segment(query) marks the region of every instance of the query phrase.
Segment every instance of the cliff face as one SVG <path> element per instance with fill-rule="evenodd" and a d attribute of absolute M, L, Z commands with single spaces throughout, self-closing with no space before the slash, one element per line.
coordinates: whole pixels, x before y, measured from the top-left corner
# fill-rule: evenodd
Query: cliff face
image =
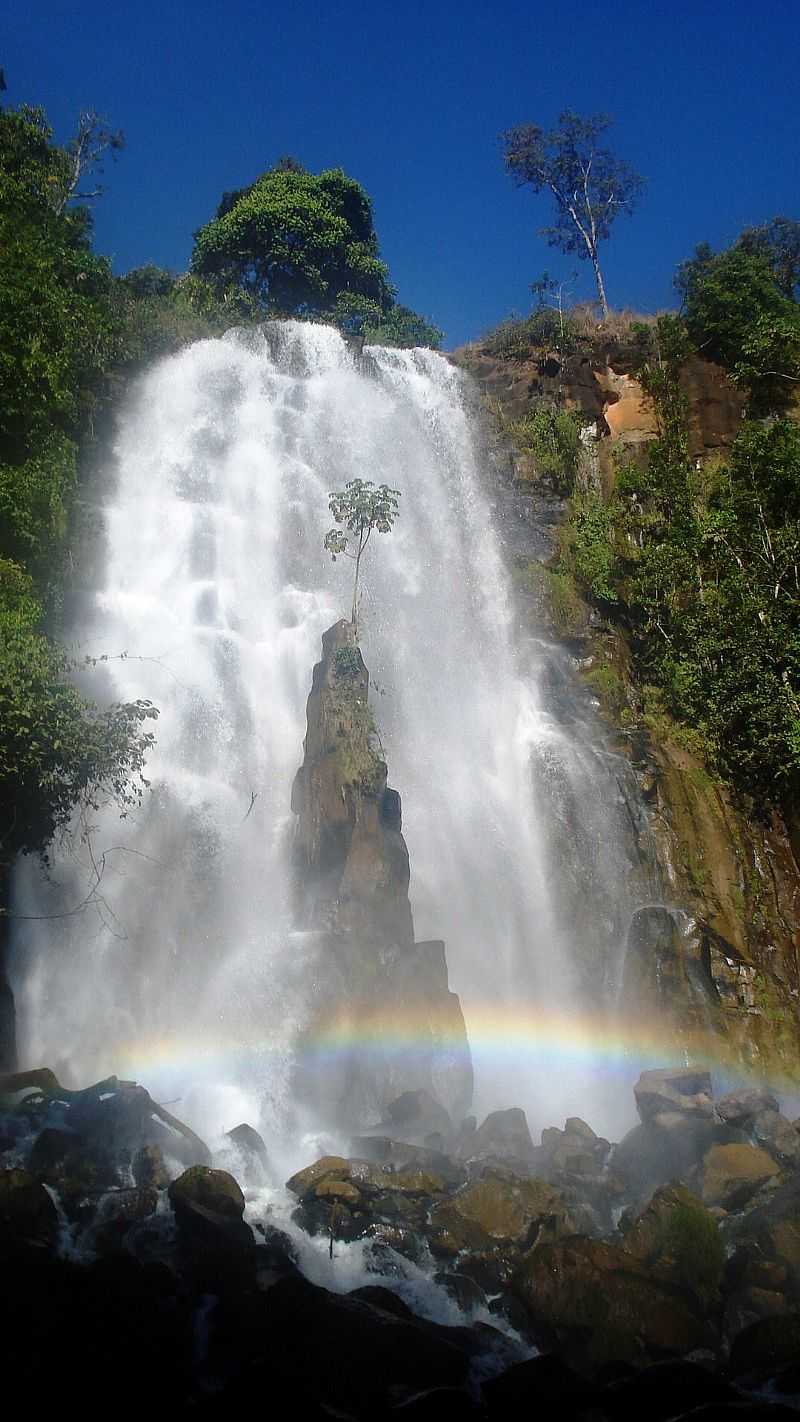
<path fill-rule="evenodd" d="M 472 1094 L 472 1066 L 459 998 L 449 991 L 444 943 L 415 943 L 409 896 L 409 856 L 402 832 L 401 796 L 387 785 L 387 770 L 368 700 L 369 679 L 351 622 L 339 621 L 323 635 L 323 659 L 315 666 L 308 704 L 304 758 L 293 787 L 292 808 L 297 818 L 293 854 L 296 924 L 303 934 L 304 979 L 312 984 L 312 1010 L 298 1051 L 297 1094 L 324 1121 L 361 1129 L 381 1121 L 392 1101 L 403 1093 L 422 1089 L 432 1094 L 457 1124 L 469 1108 Z"/>
<path fill-rule="evenodd" d="M 671 912 L 643 909 L 630 924 L 622 1001 L 623 1014 L 646 1024 L 657 1022 L 683 1046 L 711 1041 L 711 1052 L 760 1070 L 800 1077 L 800 827 L 741 803 L 712 774 L 666 719 L 655 725 L 648 720 L 623 633 L 606 625 L 577 597 L 563 604 L 563 586 L 548 573 L 567 505 L 538 480 L 530 457 L 515 450 L 500 431 L 542 403 L 578 409 L 592 421 L 585 447 L 584 479 L 610 490 L 619 452 L 643 447 L 656 433 L 651 409 L 632 371 L 632 354 L 618 343 L 610 342 L 564 360 L 542 353 L 525 361 L 497 359 L 472 346 L 454 357 L 475 377 L 484 403 L 500 424 L 492 452 L 509 556 L 522 575 L 520 604 L 536 622 L 567 641 L 588 692 L 605 712 L 609 748 L 625 755 L 631 765 L 636 803 L 628 804 L 632 824 L 647 823 L 647 835 L 637 834 L 639 902 L 653 903 L 654 890 Z M 692 356 L 681 375 L 688 406 L 691 455 L 698 459 L 719 457 L 737 436 L 744 400 L 718 367 Z"/>

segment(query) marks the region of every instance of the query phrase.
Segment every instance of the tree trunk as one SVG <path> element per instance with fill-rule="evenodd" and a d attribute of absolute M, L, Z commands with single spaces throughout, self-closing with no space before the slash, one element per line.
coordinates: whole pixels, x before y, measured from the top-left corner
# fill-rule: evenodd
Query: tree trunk
<path fill-rule="evenodd" d="M 609 308 L 607 300 L 603 278 L 596 249 L 590 247 L 590 254 L 594 271 L 603 318 L 606 319 L 609 314 Z"/>

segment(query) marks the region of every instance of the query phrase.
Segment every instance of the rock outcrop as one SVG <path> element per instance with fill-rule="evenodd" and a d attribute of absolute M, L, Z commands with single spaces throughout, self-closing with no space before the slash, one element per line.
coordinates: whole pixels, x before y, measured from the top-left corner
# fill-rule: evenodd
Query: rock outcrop
<path fill-rule="evenodd" d="M 521 617 L 550 632 L 577 663 L 583 680 L 609 726 L 594 733 L 596 744 L 617 759 L 621 814 L 615 817 L 615 834 L 630 862 L 628 882 L 635 909 L 632 923 L 615 921 L 613 903 L 582 892 L 588 849 L 579 814 L 569 803 L 554 816 L 563 901 L 568 896 L 573 942 L 593 945 L 587 955 L 590 992 L 594 992 L 599 961 L 630 930 L 619 1014 L 632 1029 L 658 1027 L 659 1040 L 684 1056 L 707 1055 L 764 1075 L 800 1077 L 800 937 L 800 822 L 796 813 L 786 820 L 774 810 L 756 815 L 727 788 L 665 717 L 652 721 L 632 668 L 630 648 L 622 629 L 601 618 L 554 570 L 567 503 L 541 476 L 532 454 L 514 447 L 508 429 L 540 407 L 578 410 L 586 422 L 578 483 L 610 492 L 620 459 L 639 458 L 656 432 L 653 415 L 635 374 L 635 351 L 628 335 L 600 330 L 565 358 L 542 348 L 504 360 L 476 344 L 455 352 L 454 361 L 472 374 L 484 405 L 498 417 L 487 446 L 505 551 L 515 575 Z M 694 460 L 721 460 L 741 429 L 744 399 L 721 368 L 695 355 L 682 368 L 681 383 L 687 406 L 689 451 Z M 594 924 L 606 920 L 613 925 L 609 936 L 598 935 Z"/>
<path fill-rule="evenodd" d="M 322 660 L 315 666 L 308 704 L 304 758 L 293 787 L 292 808 L 297 818 L 293 855 L 295 912 L 306 981 L 314 984 L 311 1015 L 298 1046 L 295 1084 L 299 1099 L 321 1120 L 356 1130 L 379 1124 L 392 1101 L 407 1092 L 428 1091 L 456 1125 L 469 1107 L 472 1093 L 472 1066 L 459 998 L 449 991 L 444 943 L 437 941 L 415 943 L 409 895 L 409 854 L 402 834 L 401 796 L 387 785 L 387 769 L 369 702 L 369 677 L 351 622 L 339 621 L 322 636 Z"/>

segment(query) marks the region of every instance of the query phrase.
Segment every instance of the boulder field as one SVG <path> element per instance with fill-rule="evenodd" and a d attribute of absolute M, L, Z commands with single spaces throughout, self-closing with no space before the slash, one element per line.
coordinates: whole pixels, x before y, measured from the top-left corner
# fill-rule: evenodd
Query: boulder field
<path fill-rule="evenodd" d="M 615 1146 L 577 1117 L 543 1131 L 536 1145 L 520 1109 L 492 1113 L 482 1124 L 456 1122 L 422 1089 L 402 1097 L 373 1128 L 282 1181 L 276 1178 L 268 1144 L 244 1122 L 231 1131 L 216 1155 L 136 1084 L 111 1078 L 85 1091 L 67 1091 L 47 1070 L 0 1078 L 0 1257 L 3 1269 L 2 1334 L 10 1368 L 4 1388 L 37 1409 L 79 1405 L 82 1417 L 158 1410 L 182 1417 L 225 1416 L 242 1405 L 299 1417 L 353 1419 L 557 1416 L 577 1419 L 778 1417 L 800 1403 L 800 1134 L 772 1094 L 756 1088 L 715 1098 L 707 1072 L 665 1069 L 643 1073 L 635 1089 L 640 1124 Z M 319 1260 L 327 1261 L 326 1288 L 319 1283 Z"/>

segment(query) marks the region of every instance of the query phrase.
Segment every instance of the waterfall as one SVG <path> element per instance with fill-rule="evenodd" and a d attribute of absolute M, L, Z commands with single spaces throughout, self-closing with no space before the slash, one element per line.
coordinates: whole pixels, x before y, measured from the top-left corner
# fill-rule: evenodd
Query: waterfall
<path fill-rule="evenodd" d="M 329 492 L 357 476 L 400 489 L 400 517 L 390 536 L 374 535 L 364 561 L 361 636 L 391 782 L 402 793 L 417 938 L 445 938 L 452 986 L 461 996 L 476 1062 L 479 1107 L 547 1101 L 546 1125 L 561 1101 L 553 1077 L 544 1086 L 503 1047 L 504 1023 L 565 1017 L 576 1001 L 578 952 L 563 901 L 553 823 L 570 801 L 590 841 L 609 837 L 595 753 L 577 744 L 573 704 L 553 692 L 553 666 L 569 680 L 564 661 L 519 633 L 518 618 L 484 475 L 480 422 L 467 378 L 437 353 L 370 348 L 359 357 L 332 328 L 288 321 L 199 343 L 152 366 L 129 395 L 97 499 L 106 553 L 94 587 L 86 588 L 73 634 L 81 654 L 109 657 L 88 678 L 98 699 L 150 698 L 161 710 L 143 804 L 123 820 L 109 807 L 94 815 L 90 835 L 56 849 L 46 874 L 29 861 L 17 873 L 15 970 L 25 1057 L 85 1081 L 117 1070 L 181 1097 L 188 1116 L 218 1111 L 221 1122 L 252 1099 L 276 1121 L 285 1108 L 286 1072 L 304 1009 L 303 945 L 289 923 L 287 893 L 290 787 L 302 753 L 305 701 L 323 630 L 349 610 L 351 565 L 324 554 Z M 615 881 L 605 887 L 603 904 L 625 898 Z M 88 904 L 76 914 L 97 874 L 102 873 Z"/>

